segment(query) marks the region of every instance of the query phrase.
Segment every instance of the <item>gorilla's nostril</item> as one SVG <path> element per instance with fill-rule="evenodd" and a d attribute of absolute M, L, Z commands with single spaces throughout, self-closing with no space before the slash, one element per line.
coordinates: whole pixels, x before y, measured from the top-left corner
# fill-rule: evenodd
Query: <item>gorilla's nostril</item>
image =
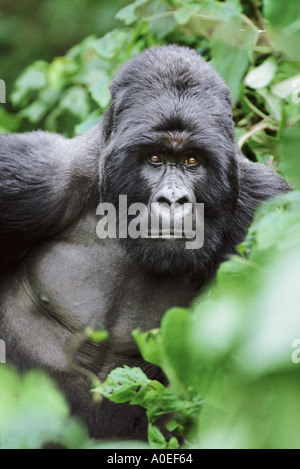
<path fill-rule="evenodd" d="M 183 205 L 183 204 L 192 202 L 191 198 L 188 193 L 188 191 L 183 188 L 176 188 L 176 190 L 175 191 L 173 187 L 171 191 L 169 187 L 165 187 L 158 191 L 154 197 L 153 198 L 152 202 L 155 202 L 161 204 L 169 204 L 167 205 L 172 206 L 175 204 Z"/>
<path fill-rule="evenodd" d="M 168 198 L 165 196 L 161 195 L 161 196 L 157 198 L 156 202 L 160 203 L 160 204 L 164 203 L 170 205 L 172 204 L 172 201 Z"/>
<path fill-rule="evenodd" d="M 191 202 L 188 197 L 187 195 L 184 195 L 182 196 L 177 200 L 176 201 L 177 204 L 183 205 L 183 204 Z"/>

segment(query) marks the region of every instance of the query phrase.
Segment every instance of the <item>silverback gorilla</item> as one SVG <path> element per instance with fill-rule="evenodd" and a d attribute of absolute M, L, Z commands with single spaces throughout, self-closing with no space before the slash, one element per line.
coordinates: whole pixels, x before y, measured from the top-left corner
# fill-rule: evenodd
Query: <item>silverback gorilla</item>
<path fill-rule="evenodd" d="M 124 65 L 115 77 L 111 86 L 112 101 L 101 123 L 84 135 L 68 140 L 59 135 L 39 131 L 20 135 L 0 135 L 0 338 L 6 341 L 8 359 L 22 369 L 43 368 L 53 376 L 67 395 L 73 411 L 86 422 L 92 435 L 97 438 L 123 437 L 144 438 L 146 434 L 146 419 L 143 409 L 137 406 L 115 405 L 105 399 L 100 405 L 93 402 L 90 392 L 91 382 L 78 367 L 94 372 L 103 380 L 116 366 L 139 366 L 152 378 L 164 380 L 160 370 L 142 361 L 130 332 L 138 327 L 144 330 L 159 327 L 163 313 L 171 306 L 187 306 L 201 288 L 214 274 L 219 264 L 242 241 L 258 203 L 289 189 L 284 180 L 264 165 L 251 162 L 241 155 L 235 144 L 230 95 L 227 86 L 206 61 L 191 49 L 174 46 L 164 46 L 149 49 Z M 95 229 L 100 217 L 95 213 L 100 202 L 108 202 L 118 208 L 120 195 L 126 195 L 130 204 L 138 202 L 148 205 L 152 202 L 179 205 L 205 203 L 205 240 L 202 249 L 186 250 L 184 238 L 114 238 L 99 239 Z M 110 338 L 98 346 L 87 339 L 74 348 L 74 340 L 87 326 L 109 330 Z"/>

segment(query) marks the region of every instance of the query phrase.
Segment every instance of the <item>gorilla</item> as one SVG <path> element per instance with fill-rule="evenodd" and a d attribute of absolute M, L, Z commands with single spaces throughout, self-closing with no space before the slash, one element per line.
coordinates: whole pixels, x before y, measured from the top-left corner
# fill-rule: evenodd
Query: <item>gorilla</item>
<path fill-rule="evenodd" d="M 144 410 L 138 406 L 116 405 L 106 400 L 96 404 L 91 397 L 89 373 L 95 374 L 103 381 L 116 366 L 140 366 L 150 378 L 165 381 L 161 370 L 143 361 L 130 333 L 139 326 L 143 331 L 159 327 L 163 313 L 172 306 L 187 306 L 214 274 L 221 261 L 234 252 L 236 245 L 242 241 L 258 204 L 289 189 L 287 183 L 273 171 L 262 164 L 251 162 L 241 155 L 235 143 L 230 93 L 225 83 L 207 62 L 194 51 L 187 48 L 172 45 L 150 48 L 123 65 L 111 84 L 111 103 L 100 124 L 83 135 L 68 139 L 56 134 L 39 131 L 16 135 L 0 134 L 0 338 L 6 342 L 8 360 L 21 370 L 42 368 L 52 375 L 67 396 L 73 413 L 85 421 L 94 438 L 126 437 L 145 438 L 147 425 Z M 118 214 L 120 195 L 127 196 L 128 205 L 140 203 L 148 207 L 153 203 L 158 209 L 160 220 L 164 218 L 164 207 L 169 206 L 171 215 L 197 204 L 204 204 L 204 245 L 197 249 L 186 249 L 186 236 L 175 237 L 172 222 L 170 236 L 164 236 L 160 228 L 154 237 L 120 237 L 120 217 L 117 217 L 117 236 L 98 237 L 97 230 L 99 203 L 112 204 Z M 109 330 L 109 339 L 97 345 L 83 335 L 86 327 Z"/>

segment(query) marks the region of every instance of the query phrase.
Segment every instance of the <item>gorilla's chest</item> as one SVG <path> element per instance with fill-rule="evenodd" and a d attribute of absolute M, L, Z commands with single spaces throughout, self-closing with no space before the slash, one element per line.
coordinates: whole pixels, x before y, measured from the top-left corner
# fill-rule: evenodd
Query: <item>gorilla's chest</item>
<path fill-rule="evenodd" d="M 82 331 L 88 325 L 94 328 L 110 330 L 108 346 L 121 355 L 136 354 L 136 348 L 131 335 L 132 330 L 139 327 L 143 330 L 159 327 L 162 315 L 171 306 L 187 306 L 195 294 L 195 289 L 182 279 L 164 275 L 159 276 L 145 272 L 137 266 L 130 265 L 115 242 L 104 246 L 100 244 L 87 246 L 61 241 L 53 241 L 35 250 L 27 259 L 24 267 L 23 282 L 26 293 L 31 299 L 33 307 L 39 314 L 47 316 L 50 321 L 58 321 L 62 327 L 74 332 Z"/>

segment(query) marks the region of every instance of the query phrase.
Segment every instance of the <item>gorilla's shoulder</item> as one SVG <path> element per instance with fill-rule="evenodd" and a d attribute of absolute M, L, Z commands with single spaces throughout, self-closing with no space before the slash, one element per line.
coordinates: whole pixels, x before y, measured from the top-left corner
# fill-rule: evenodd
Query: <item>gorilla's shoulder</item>
<path fill-rule="evenodd" d="M 19 262 L 30 247 L 56 234 L 71 224 L 82 211 L 88 202 L 89 194 L 96 192 L 98 188 L 98 165 L 94 163 L 95 147 L 93 143 L 94 132 L 69 140 L 60 135 L 41 131 L 20 134 L 0 134 L 0 271 Z"/>

